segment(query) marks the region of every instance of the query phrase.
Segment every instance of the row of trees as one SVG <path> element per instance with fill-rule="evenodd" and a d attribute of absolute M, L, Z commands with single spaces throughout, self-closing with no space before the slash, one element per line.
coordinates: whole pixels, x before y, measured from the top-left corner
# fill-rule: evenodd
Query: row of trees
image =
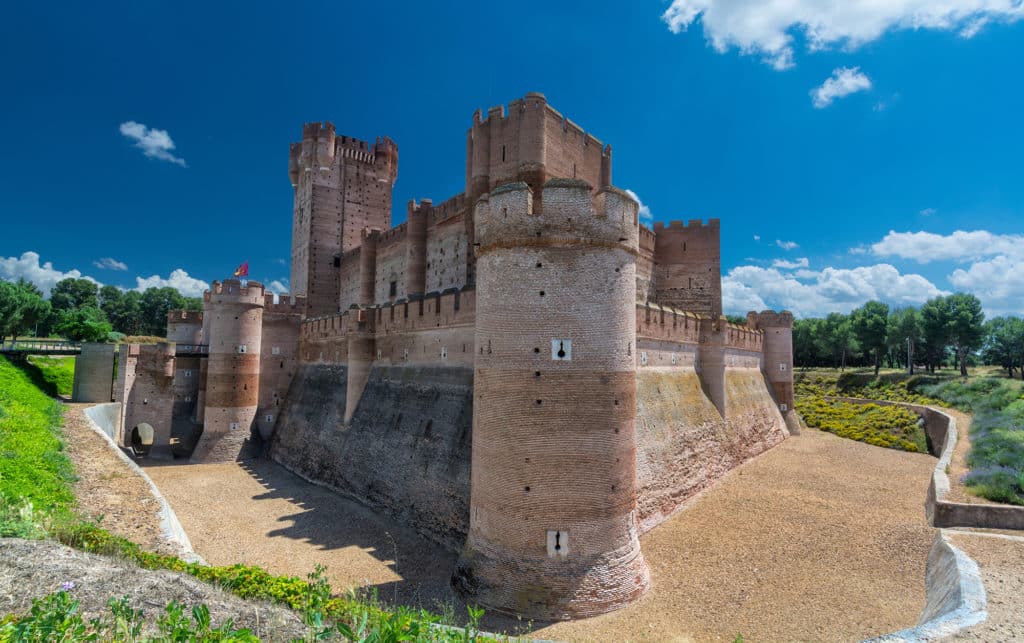
<path fill-rule="evenodd" d="M 96 283 L 86 279 L 67 278 L 57 283 L 46 300 L 39 289 L 24 279 L 14 282 L 0 280 L 0 339 L 29 335 L 44 337 L 54 335 L 80 341 L 105 341 L 112 331 L 128 335 L 148 335 L 161 336 L 165 335 L 167 314 L 172 309 L 202 310 L 202 299 L 182 296 L 176 289 L 169 287 L 151 288 L 143 292 L 122 290 L 113 286 L 99 287 Z"/>
<path fill-rule="evenodd" d="M 794 363 L 799 366 L 828 366 L 844 368 L 848 365 L 874 365 L 876 374 L 884 361 L 890 368 L 905 367 L 912 372 L 916 364 L 932 372 L 950 361 L 966 377 L 968 363 L 980 361 L 1003 366 L 1011 377 L 1018 368 L 1024 379 L 1024 320 L 1014 317 L 998 317 L 986 322 L 980 300 L 971 294 L 958 293 L 934 298 L 917 308 L 909 307 L 890 310 L 887 304 L 877 301 L 868 302 L 848 315 L 833 313 L 824 318 L 809 318 L 794 321 Z"/>

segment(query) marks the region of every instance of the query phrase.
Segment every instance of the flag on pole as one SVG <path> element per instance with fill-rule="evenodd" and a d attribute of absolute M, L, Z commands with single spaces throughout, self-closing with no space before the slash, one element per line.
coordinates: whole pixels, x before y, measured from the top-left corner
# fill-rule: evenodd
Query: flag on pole
<path fill-rule="evenodd" d="M 248 277 L 248 262 L 246 261 L 238 267 L 234 272 L 235 277 Z"/>

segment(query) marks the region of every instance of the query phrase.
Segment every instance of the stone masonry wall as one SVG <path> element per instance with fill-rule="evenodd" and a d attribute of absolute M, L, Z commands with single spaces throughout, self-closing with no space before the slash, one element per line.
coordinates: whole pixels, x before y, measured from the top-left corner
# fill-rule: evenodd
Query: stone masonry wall
<path fill-rule="evenodd" d="M 395 517 L 453 551 L 462 546 L 469 522 L 470 445 L 472 422 L 472 369 L 457 367 L 374 367 L 350 425 L 344 425 L 347 367 L 339 365 L 305 364 L 299 368 L 281 413 L 271 445 L 270 456 L 284 466 Z"/>

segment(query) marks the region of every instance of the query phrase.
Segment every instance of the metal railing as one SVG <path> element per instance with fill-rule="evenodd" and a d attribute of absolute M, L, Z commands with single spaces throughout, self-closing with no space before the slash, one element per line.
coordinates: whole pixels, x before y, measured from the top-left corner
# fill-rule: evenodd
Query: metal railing
<path fill-rule="evenodd" d="M 81 353 L 81 343 L 61 340 L 19 340 L 0 342 L 0 353 L 11 354 L 53 354 L 72 355 Z"/>

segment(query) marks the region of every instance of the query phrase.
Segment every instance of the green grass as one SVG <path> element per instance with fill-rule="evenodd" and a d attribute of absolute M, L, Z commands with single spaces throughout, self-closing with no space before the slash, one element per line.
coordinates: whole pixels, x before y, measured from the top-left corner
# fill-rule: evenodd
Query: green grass
<path fill-rule="evenodd" d="M 963 480 L 964 484 L 979 496 L 998 502 L 1020 505 L 1024 505 L 1024 383 L 1004 378 L 985 377 L 949 381 L 928 386 L 924 390 L 927 394 L 941 399 L 956 408 L 972 414 L 972 422 L 970 432 L 971 448 L 966 459 L 970 470 Z"/>
<path fill-rule="evenodd" d="M 41 531 L 43 517 L 68 513 L 75 502 L 71 487 L 75 479 L 72 465 L 64 453 L 59 431 L 61 420 L 61 406 L 38 388 L 23 370 L 15 366 L 6 358 L 0 358 L 0 536 L 30 536 Z"/>
<path fill-rule="evenodd" d="M 75 361 L 75 357 L 28 356 L 28 363 L 33 367 L 38 370 L 40 377 L 45 384 L 43 390 L 51 394 L 67 397 L 71 396 L 73 388 Z"/>
<path fill-rule="evenodd" d="M 107 531 L 94 522 L 83 520 L 75 511 L 73 464 L 64 454 L 61 432 L 61 405 L 43 392 L 26 370 L 0 356 L 0 537 L 51 538 L 82 551 L 120 557 L 146 569 L 165 569 L 181 572 L 220 586 L 242 598 L 270 600 L 300 611 L 312 631 L 326 633 L 335 639 L 351 640 L 404 641 L 486 641 L 474 632 L 483 610 L 470 610 L 468 631 L 435 629 L 432 625 L 453 620 L 425 611 L 380 606 L 373 594 L 350 593 L 334 597 L 319 568 L 305 580 L 295 577 L 275 576 L 256 566 L 239 565 L 210 567 L 186 562 L 178 558 L 145 551 L 139 545 Z M 53 595 L 41 601 L 36 614 L 0 617 L 0 640 L 34 640 L 14 637 L 16 627 L 61 620 L 61 610 L 69 609 L 71 597 Z"/>

